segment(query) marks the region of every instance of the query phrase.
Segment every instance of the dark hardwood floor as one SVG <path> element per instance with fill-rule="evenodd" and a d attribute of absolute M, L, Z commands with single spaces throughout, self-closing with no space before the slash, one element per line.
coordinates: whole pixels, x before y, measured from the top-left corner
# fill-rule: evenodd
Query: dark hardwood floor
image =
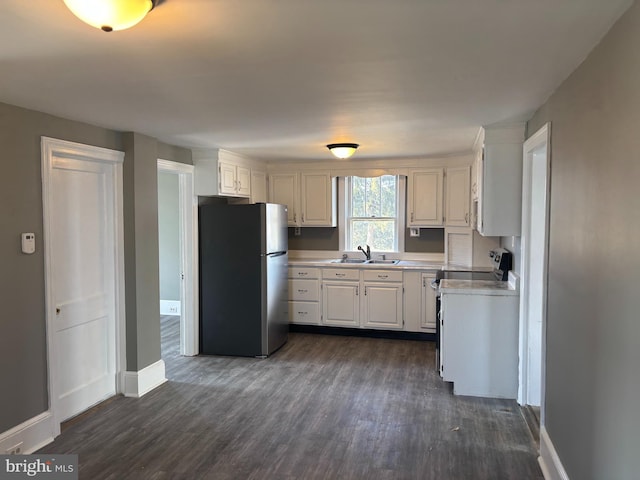
<path fill-rule="evenodd" d="M 116 397 L 73 422 L 42 453 L 79 453 L 80 478 L 89 480 L 106 479 L 377 479 L 542 479 L 535 444 L 516 402 L 452 396 L 450 386 L 439 379 L 434 366 L 434 345 L 428 342 L 333 336 L 295 333 L 281 350 L 265 360 L 227 357 L 179 357 L 177 317 L 162 318 L 163 352 L 169 381 L 140 399 Z"/>

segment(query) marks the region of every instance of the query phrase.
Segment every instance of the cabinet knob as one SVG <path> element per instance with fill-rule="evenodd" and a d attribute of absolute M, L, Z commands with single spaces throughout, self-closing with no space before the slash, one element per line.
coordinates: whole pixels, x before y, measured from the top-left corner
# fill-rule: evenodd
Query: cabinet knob
<path fill-rule="evenodd" d="M 411 220 L 409 221 L 413 222 L 414 220 L 414 212 L 411 212 Z"/>
<path fill-rule="evenodd" d="M 356 287 L 355 295 L 358 296 L 359 294 L 359 287 Z"/>
<path fill-rule="evenodd" d="M 468 225 L 469 221 L 469 213 L 466 213 L 465 216 L 465 221 Z"/>
<path fill-rule="evenodd" d="M 301 215 L 301 220 L 303 224 L 305 222 L 304 213 Z"/>

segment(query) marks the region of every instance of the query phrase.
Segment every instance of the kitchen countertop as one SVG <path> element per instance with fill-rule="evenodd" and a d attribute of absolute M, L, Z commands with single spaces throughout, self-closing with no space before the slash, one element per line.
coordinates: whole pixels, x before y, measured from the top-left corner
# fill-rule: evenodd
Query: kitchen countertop
<path fill-rule="evenodd" d="M 410 260 L 401 260 L 396 264 L 391 264 L 375 263 L 371 264 L 361 263 L 343 263 L 337 262 L 335 258 L 331 259 L 321 258 L 316 259 L 310 258 L 302 259 L 289 259 L 288 265 L 295 267 L 311 267 L 334 268 L 354 268 L 358 269 L 362 268 L 371 269 L 416 270 L 442 270 L 443 264 L 438 262 L 434 262 Z"/>
<path fill-rule="evenodd" d="M 464 280 L 442 279 L 439 288 L 441 294 L 462 294 L 492 295 L 501 296 L 520 295 L 515 283 L 507 281 L 479 280 Z"/>

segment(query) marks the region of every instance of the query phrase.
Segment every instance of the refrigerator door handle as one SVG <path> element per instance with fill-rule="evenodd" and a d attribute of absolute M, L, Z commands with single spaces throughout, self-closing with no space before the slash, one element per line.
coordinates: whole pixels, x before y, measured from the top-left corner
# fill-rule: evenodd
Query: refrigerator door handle
<path fill-rule="evenodd" d="M 261 254 L 261 256 L 265 256 L 276 257 L 284 255 L 288 254 L 287 253 L 287 251 L 280 251 L 278 252 L 274 252 L 263 254 Z"/>

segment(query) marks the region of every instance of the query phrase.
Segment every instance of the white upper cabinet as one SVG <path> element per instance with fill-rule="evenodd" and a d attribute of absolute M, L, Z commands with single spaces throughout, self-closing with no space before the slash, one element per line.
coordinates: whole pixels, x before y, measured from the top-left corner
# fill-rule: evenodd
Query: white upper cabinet
<path fill-rule="evenodd" d="M 251 197 L 251 168 L 254 161 L 225 150 L 193 150 L 193 160 L 195 168 L 195 194 L 202 196 L 223 196 L 247 198 Z"/>
<path fill-rule="evenodd" d="M 478 167 L 478 207 L 477 230 L 482 236 L 519 236 L 521 228 L 522 190 L 522 171 L 523 159 L 522 146 L 524 141 L 525 127 L 525 123 L 496 127 L 484 127 L 484 148 L 479 159 L 480 163 Z"/>
<path fill-rule="evenodd" d="M 251 169 L 251 179 L 250 183 L 251 187 L 251 203 L 265 203 L 268 201 L 267 188 L 267 175 L 265 171 L 261 170 L 257 170 Z"/>
<path fill-rule="evenodd" d="M 430 227 L 443 225 L 443 168 L 431 168 L 422 170 L 413 170 L 409 173 L 407 224 L 410 227 Z"/>
<path fill-rule="evenodd" d="M 218 162 L 219 170 L 219 194 L 224 195 L 242 197 L 249 197 L 251 192 L 250 175 L 250 169 L 248 168 L 230 163 L 220 161 Z"/>
<path fill-rule="evenodd" d="M 301 173 L 301 226 L 336 226 L 337 222 L 335 194 L 336 190 L 336 179 L 331 177 L 328 172 Z"/>
<path fill-rule="evenodd" d="M 332 227 L 337 226 L 336 179 L 331 177 L 328 172 L 312 172 L 299 174 L 300 173 L 274 173 L 269 175 L 269 198 L 272 203 L 284 204 L 288 206 L 288 226 L 315 227 Z"/>
<path fill-rule="evenodd" d="M 445 226 L 457 226 L 466 227 L 470 226 L 470 166 L 462 167 L 447 167 L 445 177 Z"/>
<path fill-rule="evenodd" d="M 288 211 L 288 226 L 298 226 L 298 212 L 299 208 L 298 203 L 299 196 L 298 189 L 298 173 L 279 173 L 279 174 L 269 174 L 269 201 L 272 203 L 287 205 Z"/>

